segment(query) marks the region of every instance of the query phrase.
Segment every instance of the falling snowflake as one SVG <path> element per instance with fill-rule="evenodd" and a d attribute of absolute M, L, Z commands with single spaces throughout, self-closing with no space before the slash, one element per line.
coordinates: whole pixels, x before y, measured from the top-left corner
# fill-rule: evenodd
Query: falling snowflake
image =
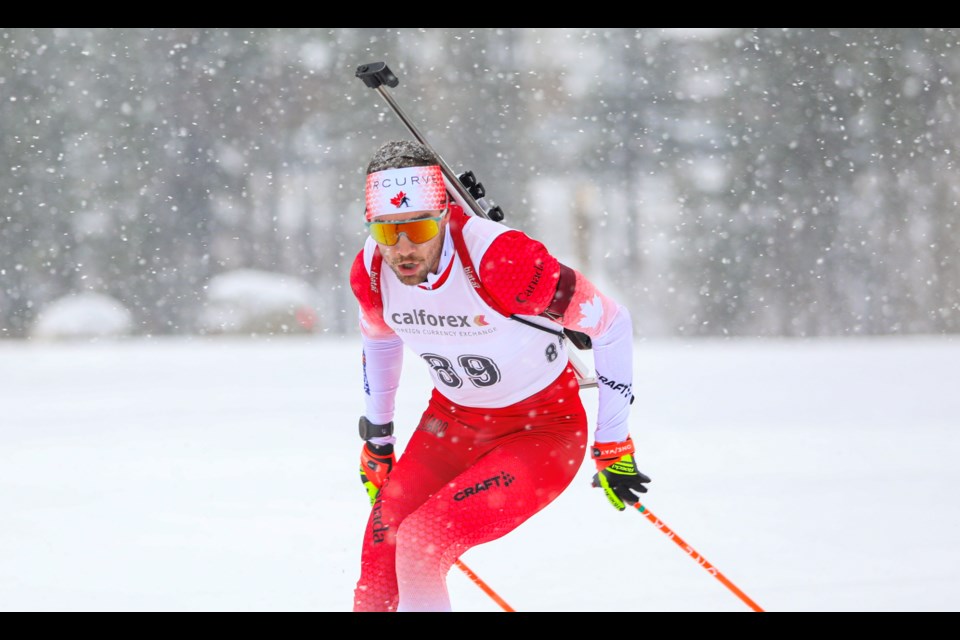
<path fill-rule="evenodd" d="M 579 324 L 581 328 L 588 328 L 597 326 L 601 319 L 603 313 L 601 300 L 598 294 L 590 301 L 581 303 L 580 308 L 583 317 L 580 319 Z"/>

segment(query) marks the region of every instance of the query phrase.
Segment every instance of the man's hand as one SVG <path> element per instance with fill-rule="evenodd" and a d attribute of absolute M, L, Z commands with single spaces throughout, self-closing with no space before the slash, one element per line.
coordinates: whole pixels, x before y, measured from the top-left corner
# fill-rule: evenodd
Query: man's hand
<path fill-rule="evenodd" d="M 598 443 L 593 446 L 591 452 L 599 472 L 593 476 L 593 486 L 602 488 L 607 498 L 616 509 L 623 511 L 627 505 L 631 506 L 639 502 L 639 497 L 632 492 L 647 493 L 646 483 L 652 482 L 650 478 L 637 470 L 634 458 L 634 447 L 630 437 L 622 443 Z"/>
<path fill-rule="evenodd" d="M 369 497 L 371 506 L 375 503 L 379 491 L 396 461 L 393 444 L 378 445 L 371 442 L 366 442 L 363 447 L 360 459 L 360 478 Z"/>

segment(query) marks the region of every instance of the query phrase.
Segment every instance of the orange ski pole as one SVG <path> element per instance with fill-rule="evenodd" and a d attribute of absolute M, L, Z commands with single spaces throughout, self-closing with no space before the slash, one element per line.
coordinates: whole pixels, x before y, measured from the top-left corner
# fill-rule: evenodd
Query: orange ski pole
<path fill-rule="evenodd" d="M 508 612 L 515 612 L 515 610 L 511 607 L 482 580 L 470 569 L 464 564 L 461 560 L 457 559 L 455 564 L 476 584 L 502 608 Z"/>
<path fill-rule="evenodd" d="M 702 556 L 647 509 L 647 508 L 638 502 L 633 506 L 679 546 L 683 549 L 708 572 L 715 577 L 736 595 L 754 611 L 763 612 L 762 608 L 737 587 Z"/>

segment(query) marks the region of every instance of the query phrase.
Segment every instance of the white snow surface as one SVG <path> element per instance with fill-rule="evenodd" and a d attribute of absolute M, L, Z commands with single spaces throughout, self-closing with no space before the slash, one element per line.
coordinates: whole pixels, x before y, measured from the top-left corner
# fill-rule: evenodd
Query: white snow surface
<path fill-rule="evenodd" d="M 315 335 L 262 338 L 157 339 L 63 343 L 0 341 L 0 611 L 349 611 L 359 568 L 360 542 L 370 504 L 359 482 L 357 420 L 363 405 L 358 339 Z M 803 340 L 638 340 L 632 427 L 641 469 L 654 479 L 642 503 L 655 516 L 764 611 L 960 611 L 960 393 L 960 340 L 934 336 Z M 743 600 L 636 509 L 617 513 L 590 483 L 592 464 L 586 459 L 575 482 L 557 501 L 508 536 L 464 553 L 463 562 L 516 611 L 751 612 Z M 407 353 L 396 420 L 401 450 L 426 403 L 430 383 L 422 365 Z M 502 612 L 499 605 L 455 566 L 447 578 L 455 611 Z M 581 391 L 591 416 L 596 410 L 596 389 Z"/>

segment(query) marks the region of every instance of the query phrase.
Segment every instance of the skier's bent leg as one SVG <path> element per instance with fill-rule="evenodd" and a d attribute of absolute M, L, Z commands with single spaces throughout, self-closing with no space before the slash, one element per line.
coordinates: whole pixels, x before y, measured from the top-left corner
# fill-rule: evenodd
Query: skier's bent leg
<path fill-rule="evenodd" d="M 512 531 L 559 496 L 572 481 L 583 459 L 585 443 L 583 432 L 571 430 L 568 434 L 553 432 L 541 434 L 526 433 L 510 439 L 492 451 L 430 498 L 403 521 L 397 532 L 396 563 L 399 592 L 398 611 L 452 611 L 446 583 L 447 574 L 457 559 L 471 547 L 497 539 Z"/>
<path fill-rule="evenodd" d="M 429 441 L 425 445 L 422 438 L 414 438 L 397 463 L 381 490 L 379 498 L 374 505 L 366 528 L 361 558 L 361 575 L 354 592 L 354 611 L 361 612 L 393 611 L 397 609 L 398 593 L 395 560 L 397 531 L 401 522 L 438 488 L 443 486 L 452 473 L 423 463 L 430 455 Z"/>

